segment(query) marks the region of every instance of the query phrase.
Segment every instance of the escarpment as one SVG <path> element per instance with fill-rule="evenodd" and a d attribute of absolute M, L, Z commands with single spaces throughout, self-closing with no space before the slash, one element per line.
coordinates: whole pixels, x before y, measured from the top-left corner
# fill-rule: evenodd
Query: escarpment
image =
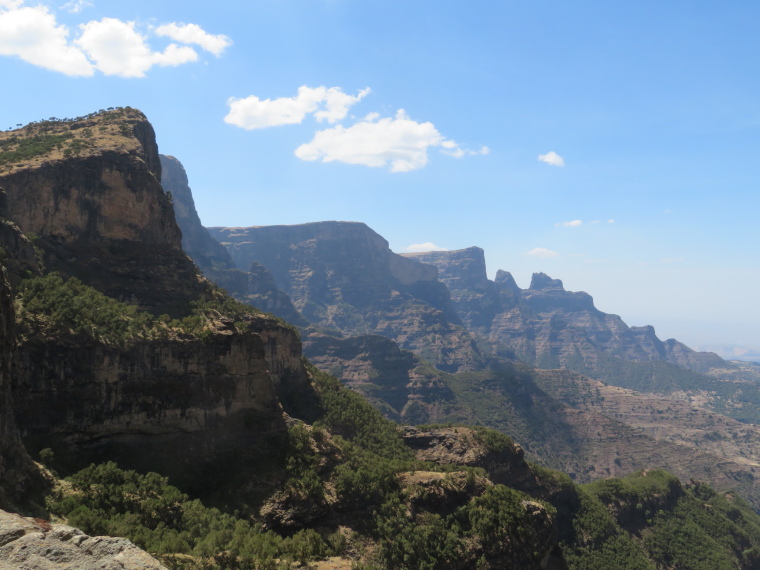
<path fill-rule="evenodd" d="M 116 460 L 125 468 L 160 471 L 184 488 L 201 492 L 221 485 L 235 471 L 226 467 L 238 464 L 243 472 L 285 431 L 287 413 L 310 419 L 316 412 L 316 395 L 302 361 L 300 339 L 295 329 L 270 316 L 236 308 L 232 300 L 213 289 L 184 252 L 172 202 L 161 185 L 161 165 L 153 129 L 141 112 L 127 108 L 98 113 L 70 121 L 45 121 L 0 134 L 0 184 L 7 192 L 6 215 L 26 236 L 0 231 L 1 245 L 15 264 L 14 273 L 19 283 L 36 283 L 36 300 L 18 299 L 30 321 L 16 347 L 12 373 L 3 377 L 4 387 L 14 386 L 16 424 L 32 454 L 51 447 L 57 466 L 66 472 L 94 461 Z M 99 311 L 113 311 L 115 336 L 101 337 L 97 326 L 82 320 Z M 127 323 L 136 318 L 146 329 L 126 334 Z M 134 312 L 135 307 L 163 317 L 146 317 Z M 58 281 L 34 277 L 53 273 L 61 275 Z M 116 310 L 106 300 L 122 302 Z M 10 413 L 2 419 L 12 425 Z"/>
<path fill-rule="evenodd" d="M 23 439 L 32 451 L 51 447 L 64 471 L 76 470 L 93 461 L 117 460 L 124 468 L 161 472 L 183 487 L 191 489 L 207 484 L 222 464 L 245 459 L 269 436 L 284 429 L 283 410 L 276 393 L 302 390 L 305 401 L 309 393 L 308 379 L 294 352 L 298 344 L 293 331 L 261 316 L 252 323 L 262 333 L 219 331 L 207 338 L 136 341 L 125 347 L 109 346 L 80 336 L 47 339 L 31 338 L 21 344 L 13 369 L 16 417 Z"/>
<path fill-rule="evenodd" d="M 14 314 L 10 287 L 5 276 L 5 269 L 0 266 L 0 508 L 14 510 L 24 509 L 37 499 L 45 485 L 41 475 L 27 454 L 19 436 L 14 418 L 11 363 L 15 346 L 14 329 Z"/>
<path fill-rule="evenodd" d="M 561 280 L 552 278 L 542 273 L 535 273 L 528 289 L 520 289 L 508 272 L 499 270 L 494 281 L 487 279 L 483 249 L 472 247 L 463 250 L 402 254 L 407 258 L 438 267 L 440 279 L 448 288 L 457 313 L 467 328 L 487 339 L 495 353 L 508 358 L 515 357 L 529 364 L 543 368 L 563 367 L 589 373 L 603 372 L 610 359 L 629 361 L 664 361 L 702 373 L 724 362 L 714 354 L 696 352 L 672 339 L 664 342 L 657 337 L 653 327 L 630 327 L 618 316 L 597 310 L 591 296 L 584 292 L 566 291 Z"/>
<path fill-rule="evenodd" d="M 7 192 L 7 215 L 39 248 L 46 270 L 74 276 L 115 298 L 135 303 L 155 313 L 179 314 L 187 310 L 189 302 L 200 294 L 204 287 L 195 267 L 181 249 L 181 233 L 176 223 L 172 206 L 160 183 L 161 169 L 153 129 L 143 114 L 133 109 L 118 109 L 70 121 L 42 121 L 11 132 L 0 133 L 0 142 L 7 151 L 0 167 L 0 186 Z"/>
<path fill-rule="evenodd" d="M 256 261 L 268 269 L 278 287 L 288 295 L 299 312 L 309 323 L 348 335 L 378 334 L 398 342 L 402 348 L 417 352 L 440 368 L 449 371 L 477 369 L 483 365 L 483 358 L 473 338 L 462 326 L 452 307 L 448 292 L 439 281 L 434 267 L 413 262 L 395 254 L 389 249 L 387 241 L 362 223 L 346 222 L 320 222 L 291 226 L 273 226 L 238 228 L 209 228 L 210 234 L 227 247 L 237 266 L 243 270 Z"/>

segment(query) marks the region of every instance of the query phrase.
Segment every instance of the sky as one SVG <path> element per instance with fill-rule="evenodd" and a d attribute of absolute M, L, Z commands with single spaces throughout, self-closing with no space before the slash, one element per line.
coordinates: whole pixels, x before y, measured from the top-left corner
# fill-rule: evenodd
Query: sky
<path fill-rule="evenodd" d="M 0 0 L 0 129 L 50 117 L 74 117 L 108 107 L 130 106 L 143 110 L 155 128 L 160 152 L 177 157 L 186 168 L 201 221 L 207 226 L 250 226 L 340 220 L 364 222 L 388 240 L 393 251 L 483 247 L 490 277 L 499 269 L 510 271 L 523 289 L 539 270 L 563 281 L 567 289 L 588 291 L 602 311 L 618 314 L 630 325 L 653 324 L 661 339 L 675 337 L 693 347 L 760 355 L 760 269 L 758 227 L 760 209 L 760 4 L 753 0 L 640 2 L 469 0 L 254 0 L 243 2 L 58 0 L 53 1 Z"/>

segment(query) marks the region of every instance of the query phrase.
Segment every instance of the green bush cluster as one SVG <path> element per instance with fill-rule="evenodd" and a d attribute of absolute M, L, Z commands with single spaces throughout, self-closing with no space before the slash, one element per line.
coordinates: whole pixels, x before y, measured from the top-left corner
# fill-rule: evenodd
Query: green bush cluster
<path fill-rule="evenodd" d="M 26 137 L 11 136 L 7 139 L 0 141 L 0 165 L 5 164 L 11 164 L 24 161 L 34 157 L 44 155 L 56 148 L 61 148 L 67 141 L 74 136 L 70 133 L 59 134 L 61 135 L 42 134 Z"/>
<path fill-rule="evenodd" d="M 22 281 L 18 288 L 15 305 L 21 336 L 32 336 L 38 333 L 83 335 L 106 344 L 121 345 L 131 340 L 157 337 L 162 333 L 153 315 L 138 310 L 136 306 L 117 301 L 84 284 L 76 278 L 65 279 L 56 273 Z"/>
<path fill-rule="evenodd" d="M 45 276 L 26 279 L 19 285 L 15 302 L 17 318 L 22 336 L 74 334 L 86 336 L 104 344 L 122 346 L 137 340 L 167 338 L 173 333 L 181 335 L 207 339 L 213 335 L 212 322 L 223 318 L 232 321 L 237 330 L 244 331 L 248 328 L 244 319 L 260 312 L 256 309 L 234 300 L 219 290 L 213 290 L 206 296 L 191 303 L 191 313 L 181 319 L 173 319 L 166 315 L 156 317 L 134 305 L 118 301 L 85 284 L 73 277 L 66 279 L 53 271 Z"/>
<path fill-rule="evenodd" d="M 168 483 L 166 478 L 154 473 L 145 475 L 119 469 L 113 462 L 93 465 L 68 478 L 69 492 L 49 499 L 49 509 L 55 515 L 66 518 L 70 524 L 92 535 L 126 536 L 142 548 L 158 556 L 171 568 L 194 568 L 208 570 L 272 570 L 278 568 L 291 568 L 293 562 L 302 563 L 334 554 L 331 546 L 313 530 L 303 530 L 286 539 L 247 520 L 206 507 L 199 500 L 193 500 Z"/>

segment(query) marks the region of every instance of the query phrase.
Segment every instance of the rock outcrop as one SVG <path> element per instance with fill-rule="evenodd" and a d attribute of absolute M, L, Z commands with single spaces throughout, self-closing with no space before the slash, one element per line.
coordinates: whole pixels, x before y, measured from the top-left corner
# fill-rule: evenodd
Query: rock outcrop
<path fill-rule="evenodd" d="M 60 524 L 52 524 L 44 520 L 23 517 L 0 510 L 0 570 L 168 570 L 161 563 L 125 538 L 101 537 L 91 537 L 72 527 Z"/>
<path fill-rule="evenodd" d="M 450 464 L 484 468 L 489 474 L 489 478 L 495 483 L 503 484 L 534 495 L 540 483 L 525 460 L 523 448 L 509 440 L 496 448 L 488 445 L 475 429 L 467 427 L 449 427 L 421 429 L 416 427 L 404 427 L 402 433 L 405 443 L 414 451 L 416 460 L 432 462 L 441 465 Z"/>
<path fill-rule="evenodd" d="M 13 365 L 14 409 L 21 437 L 33 453 L 52 447 L 57 463 L 65 472 L 93 461 L 117 460 L 123 468 L 159 471 L 185 489 L 208 495 L 238 468 L 237 477 L 242 477 L 272 436 L 284 432 L 287 411 L 308 420 L 315 412 L 317 398 L 301 359 L 301 345 L 297 331 L 269 315 L 252 315 L 233 319 L 217 312 L 201 332 L 142 337 L 118 343 L 64 330 L 50 336 L 43 332 L 20 339 Z M 186 318 L 194 301 L 216 295 L 181 246 L 182 236 L 170 198 L 161 186 L 162 169 L 152 127 L 141 112 L 127 108 L 98 113 L 70 121 L 46 121 L 0 134 L 0 184 L 7 190 L 7 215 L 27 236 L 11 239 L 12 233 L 0 232 L 3 248 L 16 247 L 29 267 L 17 267 L 18 278 L 56 270 L 65 277 L 73 276 L 106 295 L 154 313 Z M 182 215 L 193 219 L 192 197 Z M 172 162 L 169 176 L 182 177 Z M 209 245 L 209 256 L 225 253 Z M 1 420 L 11 426 L 12 416 L 4 413 Z M 9 387 L 11 375 L 3 376 L 4 387 Z M 9 453 L 6 471 L 14 467 Z M 190 243 L 200 247 L 190 234 Z"/>
<path fill-rule="evenodd" d="M 238 268 L 248 268 L 253 261 L 260 263 L 270 271 L 277 286 L 289 295 L 301 315 L 313 325 L 339 331 L 347 335 L 379 334 L 396 341 L 402 348 L 415 351 L 445 370 L 464 370 L 482 367 L 482 357 L 472 338 L 461 325 L 453 309 L 448 292 L 439 281 L 434 267 L 416 263 L 393 253 L 384 239 L 364 224 L 349 222 L 320 222 L 293 226 L 272 226 L 241 228 L 209 228 L 210 234 L 227 247 Z"/>
<path fill-rule="evenodd" d="M 118 109 L 89 116 L 76 121 L 48 121 L 33 123 L 15 131 L 0 133 L 0 144 L 7 148 L 21 147 L 23 141 L 37 141 L 35 151 L 20 155 L 16 162 L 0 164 L 0 186 L 7 192 L 7 215 L 40 250 L 46 270 L 74 276 L 115 298 L 135 303 L 155 313 L 179 314 L 187 310 L 188 303 L 203 291 L 204 286 L 194 265 L 181 249 L 181 232 L 175 221 L 172 204 L 160 185 L 161 167 L 153 128 L 141 112 L 131 109 Z"/>
<path fill-rule="evenodd" d="M 141 341 L 125 347 L 112 347 L 80 337 L 29 340 L 20 345 L 13 369 L 16 417 L 23 439 L 32 452 L 51 447 L 64 471 L 76 470 L 94 461 L 116 460 L 122 467 L 143 471 L 154 470 L 171 477 L 174 483 L 188 489 L 207 485 L 221 465 L 247 455 L 270 434 L 284 429 L 284 420 L 277 390 L 298 393 L 308 399 L 308 381 L 299 359 L 299 346 L 295 332 L 261 316 L 262 323 L 255 323 L 265 334 L 219 331 L 208 339 Z"/>

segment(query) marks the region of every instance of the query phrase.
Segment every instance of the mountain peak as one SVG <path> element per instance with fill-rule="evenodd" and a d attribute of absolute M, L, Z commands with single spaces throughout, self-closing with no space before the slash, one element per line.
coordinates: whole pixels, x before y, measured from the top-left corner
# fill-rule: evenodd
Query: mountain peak
<path fill-rule="evenodd" d="M 505 288 L 516 292 L 520 290 L 520 289 L 511 273 L 510 272 L 499 269 L 496 274 L 494 282 Z"/>
<path fill-rule="evenodd" d="M 540 272 L 538 273 L 533 273 L 531 283 L 529 289 L 532 290 L 564 290 L 563 282 L 559 279 L 553 279 L 545 273 Z"/>

